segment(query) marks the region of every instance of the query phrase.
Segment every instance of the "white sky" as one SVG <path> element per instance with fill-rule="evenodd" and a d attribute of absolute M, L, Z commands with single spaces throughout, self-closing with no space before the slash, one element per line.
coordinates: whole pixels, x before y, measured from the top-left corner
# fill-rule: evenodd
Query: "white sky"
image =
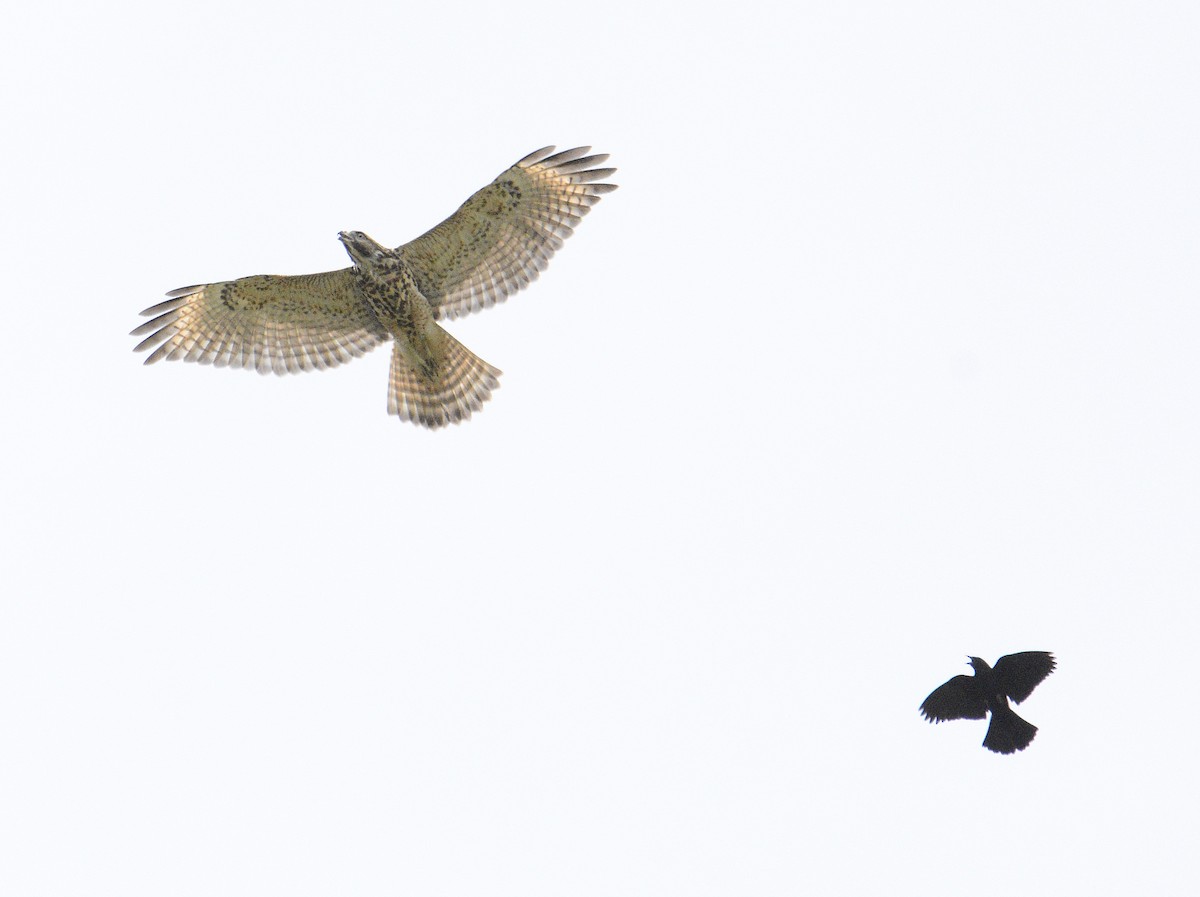
<path fill-rule="evenodd" d="M 1195 888 L 1200 342 L 1200 8 L 1182 3 L 663 4 L 222 3 L 21 5 L 7 12 L 0 63 L 5 125 L 0 243 L 6 279 L 0 658 L 0 893 L 16 895 L 434 895 L 582 897 L 763 894 L 1181 894 Z M 415 238 L 523 154 L 550 142 L 611 152 L 621 190 L 603 199 L 534 288 L 448 329 L 506 375 L 492 401 L 466 425 L 430 434 L 386 415 L 387 347 L 338 370 L 281 378 L 176 363 L 144 368 L 127 333 L 169 288 L 257 273 L 307 273 L 348 265 L 336 232 L 360 228 L 390 246 Z M 981 749 L 985 723 L 926 724 L 916 708 L 968 655 L 1052 649 L 1061 668 L 1018 710 L 1041 729 L 1029 751 L 1008 758 Z"/>

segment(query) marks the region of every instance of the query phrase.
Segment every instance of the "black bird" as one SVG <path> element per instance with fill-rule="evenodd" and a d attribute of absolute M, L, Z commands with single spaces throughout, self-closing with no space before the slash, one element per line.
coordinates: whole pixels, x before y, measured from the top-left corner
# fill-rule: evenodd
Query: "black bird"
<path fill-rule="evenodd" d="M 1008 754 L 1025 749 L 1033 740 L 1037 727 L 1018 716 L 1008 705 L 1009 698 L 1019 704 L 1056 668 L 1056 661 L 1050 652 L 1031 651 L 1011 654 L 999 658 L 994 668 L 978 657 L 969 657 L 969 664 L 974 668 L 975 676 L 958 675 L 934 690 L 921 705 L 920 709 L 925 718 L 934 723 L 957 719 L 983 719 L 989 711 L 992 717 L 982 746 L 997 753 Z"/>

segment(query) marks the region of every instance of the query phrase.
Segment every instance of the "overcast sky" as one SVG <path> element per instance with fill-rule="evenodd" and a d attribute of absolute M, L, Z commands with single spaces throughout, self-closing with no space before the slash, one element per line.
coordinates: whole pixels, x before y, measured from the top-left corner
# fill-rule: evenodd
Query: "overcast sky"
<path fill-rule="evenodd" d="M 5 114 L 0 249 L 6 281 L 0 529 L 0 893 L 16 895 L 426 895 L 506 897 L 935 894 L 1182 894 L 1195 887 L 1200 355 L 1200 10 L 1186 3 L 566 4 L 22 4 L 7 12 L 0 86 Z M 534 287 L 447 329 L 505 375 L 491 402 L 465 425 L 430 433 L 386 415 L 387 347 L 336 370 L 280 378 L 172 362 L 144 368 L 128 333 L 170 288 L 260 273 L 298 274 L 347 266 L 336 232 L 359 228 L 389 246 L 417 237 L 518 158 L 549 143 L 611 153 L 621 189 L 602 199 Z M 982 750 L 985 722 L 925 723 L 916 707 L 967 658 L 1054 650 L 1060 667 L 1018 711 L 1041 729 L 1025 753 L 1002 757 Z"/>

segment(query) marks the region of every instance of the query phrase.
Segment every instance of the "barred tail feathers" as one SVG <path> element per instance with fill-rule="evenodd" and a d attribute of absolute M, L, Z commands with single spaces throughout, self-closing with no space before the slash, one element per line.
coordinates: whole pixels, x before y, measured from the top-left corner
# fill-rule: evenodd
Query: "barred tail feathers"
<path fill-rule="evenodd" d="M 478 357 L 443 330 L 444 350 L 432 376 L 428 376 L 414 367 L 404 352 L 399 340 L 393 346 L 390 370 L 388 413 L 433 429 L 468 419 L 474 411 L 479 411 L 499 384 L 498 379 L 502 372 Z"/>

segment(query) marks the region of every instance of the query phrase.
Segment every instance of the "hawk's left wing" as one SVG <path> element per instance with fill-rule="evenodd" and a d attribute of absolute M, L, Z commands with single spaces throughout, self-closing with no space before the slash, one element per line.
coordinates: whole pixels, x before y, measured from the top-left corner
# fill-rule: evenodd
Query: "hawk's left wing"
<path fill-rule="evenodd" d="M 165 359 L 192 361 L 219 366 L 242 367 L 278 374 L 331 367 L 358 357 L 390 337 L 361 298 L 351 268 L 331 272 L 294 276 L 257 275 L 232 281 L 180 288 L 168 293 L 168 300 L 145 310 L 142 315 L 158 315 L 132 331 L 133 336 L 149 334 L 134 350 L 141 351 L 157 347 L 144 363 L 149 364 Z"/>
<path fill-rule="evenodd" d="M 606 154 L 586 155 L 591 147 L 578 147 L 554 155 L 552 145 L 526 156 L 468 199 L 452 216 L 423 235 L 397 249 L 410 268 L 418 287 L 432 305 L 435 316 L 453 318 L 493 305 L 532 282 L 547 265 L 550 258 L 601 196 L 618 188 L 614 183 L 597 183 L 615 172 L 615 168 L 591 168 L 609 158 Z"/>

